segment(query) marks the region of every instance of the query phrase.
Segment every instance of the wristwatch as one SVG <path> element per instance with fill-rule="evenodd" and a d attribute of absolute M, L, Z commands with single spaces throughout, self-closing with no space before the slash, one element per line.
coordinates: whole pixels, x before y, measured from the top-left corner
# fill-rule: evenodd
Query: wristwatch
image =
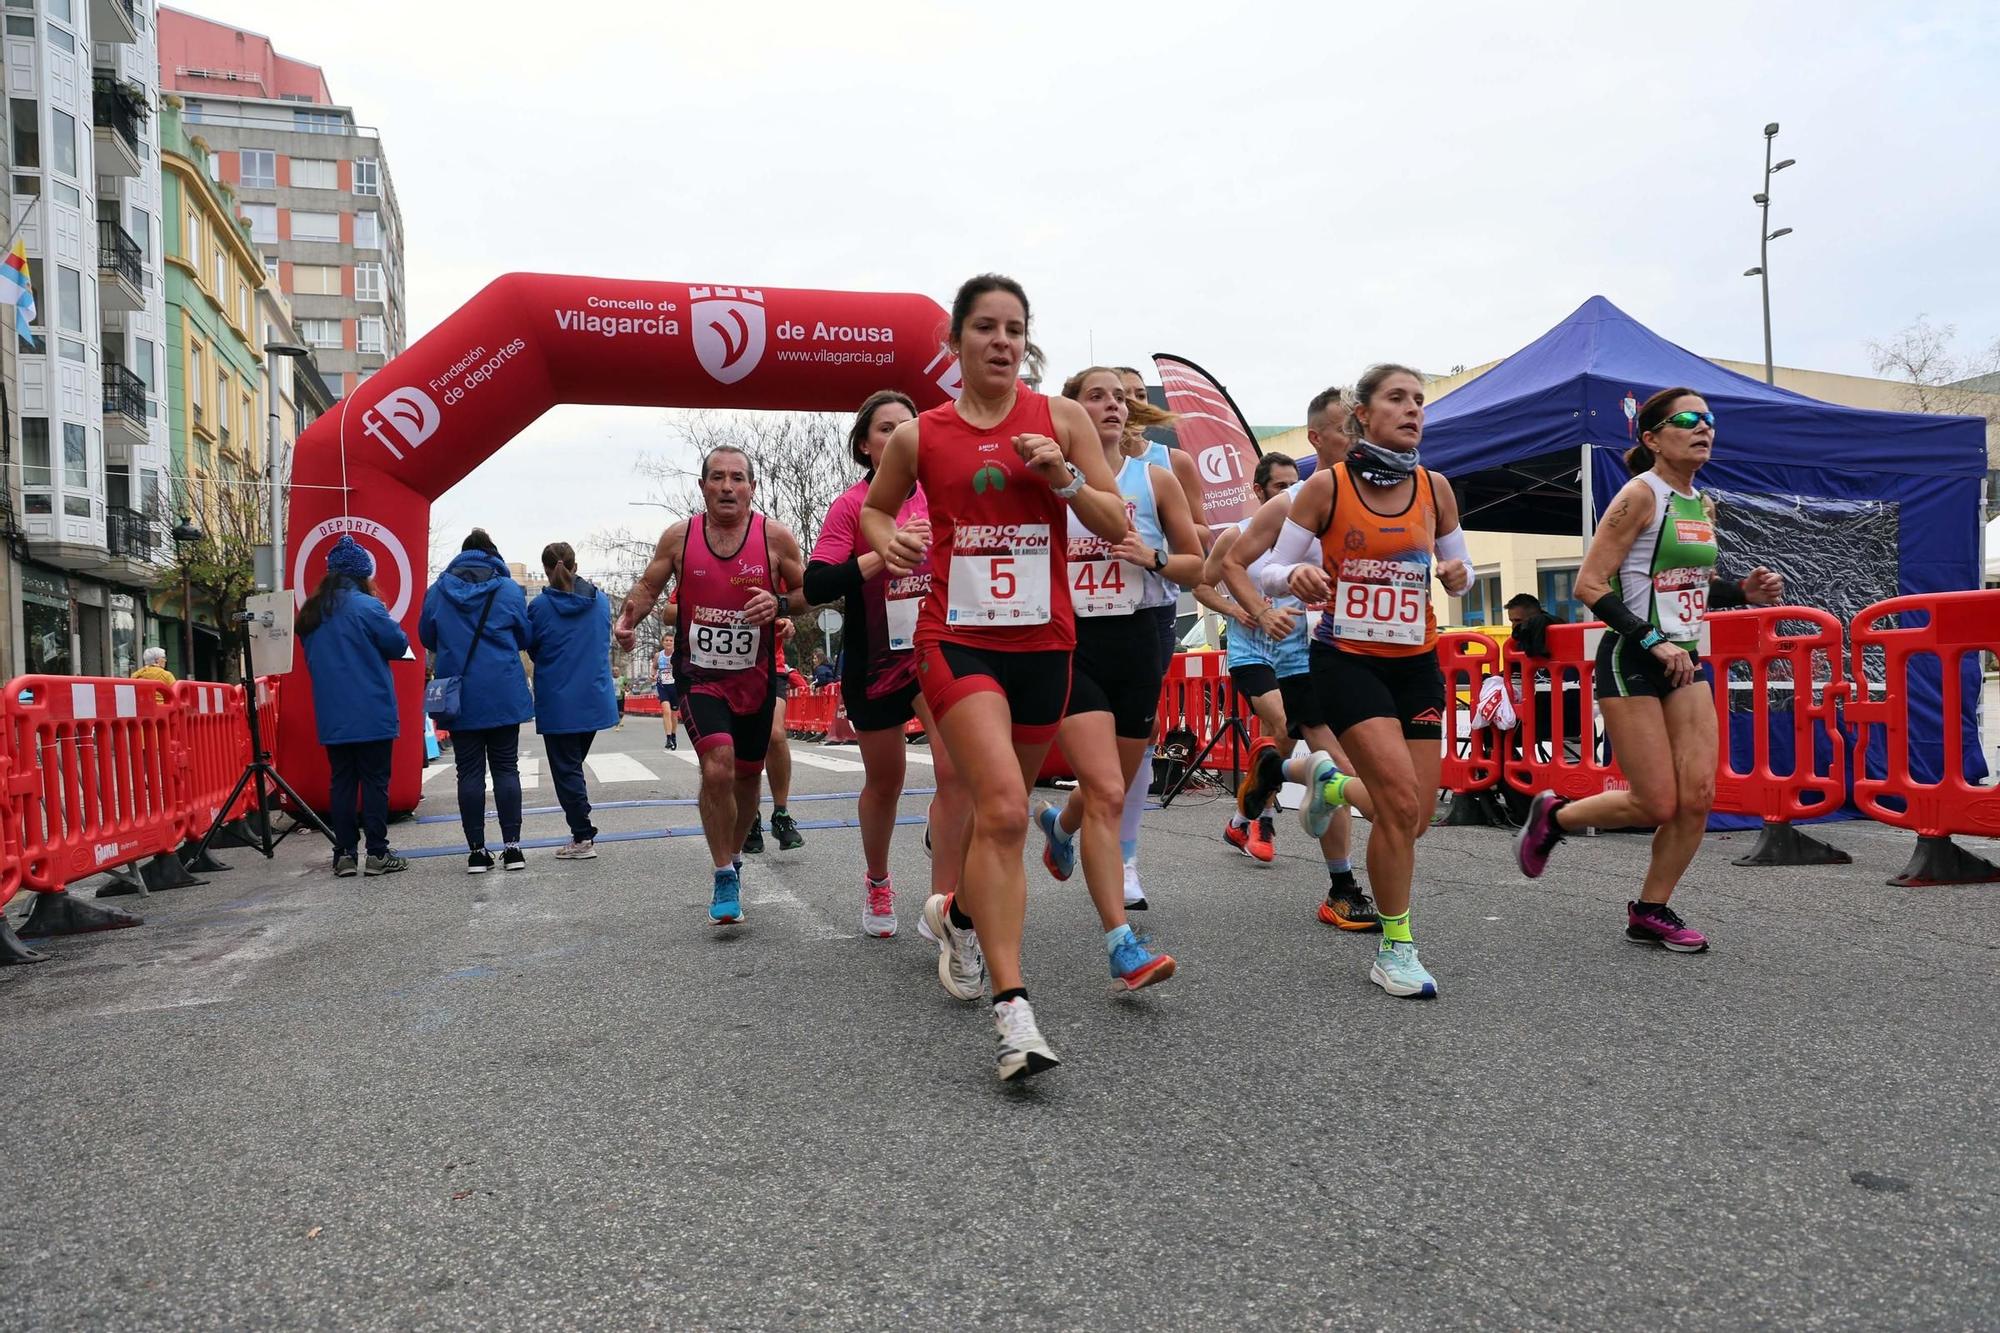
<path fill-rule="evenodd" d="M 1066 486 L 1052 488 L 1056 496 L 1067 500 L 1078 494 L 1085 484 L 1080 472 L 1073 465 L 1069 465 L 1070 481 Z"/>
<path fill-rule="evenodd" d="M 1158 573 L 1163 571 L 1166 566 L 1168 557 L 1165 551 L 1160 548 L 1155 548 L 1155 553 L 1151 571 Z"/>

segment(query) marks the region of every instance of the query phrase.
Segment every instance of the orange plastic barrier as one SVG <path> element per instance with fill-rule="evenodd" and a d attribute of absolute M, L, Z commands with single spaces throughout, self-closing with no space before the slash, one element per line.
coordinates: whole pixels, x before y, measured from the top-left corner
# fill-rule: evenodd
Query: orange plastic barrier
<path fill-rule="evenodd" d="M 827 735 L 833 726 L 836 711 L 839 706 L 839 685 L 824 688 L 795 691 L 787 702 L 787 734 L 803 737 L 819 737 Z"/>
<path fill-rule="evenodd" d="M 1177 652 L 1163 680 L 1156 724 L 1156 737 L 1163 743 L 1172 731 L 1185 731 L 1194 737 L 1188 756 L 1197 755 L 1215 740 L 1201 766 L 1211 770 L 1241 771 L 1248 757 L 1236 732 L 1225 729 L 1232 718 L 1242 721 L 1247 732 L 1255 728 L 1254 716 L 1241 704 L 1227 670 L 1225 654 L 1215 652 Z"/>
<path fill-rule="evenodd" d="M 21 887 L 50 894 L 74 881 L 175 848 L 183 828 L 179 710 L 171 689 L 151 682 L 102 678 L 27 676 L 12 681 L 0 706 L 0 754 L 5 756 L 6 851 L 15 871 L 0 883 L 0 904 Z"/>
<path fill-rule="evenodd" d="M 1844 670 L 1844 631 L 1840 620 L 1817 608 L 1771 607 L 1710 613 L 1707 622 L 1711 642 L 1706 658 L 1712 669 L 1719 742 L 1714 810 L 1759 817 L 1767 824 L 1764 843 L 1738 864 L 1846 863 L 1846 855 L 1784 828 L 1792 821 L 1831 813 L 1845 804 L 1847 758 L 1839 710 L 1849 691 Z M 1748 703 L 1750 752 L 1747 767 L 1739 768 L 1732 757 L 1731 714 Z M 1771 751 L 1787 710 L 1791 713 L 1792 758 L 1788 772 L 1778 772 Z M 1781 838 L 1791 850 L 1785 853 L 1770 844 Z M 1802 854 L 1813 854 L 1811 862 L 1796 859 Z M 1747 682 L 1747 692 L 1732 688 Z"/>
<path fill-rule="evenodd" d="M 183 681 L 172 687 L 180 708 L 186 777 L 182 797 L 182 840 L 198 840 L 208 831 L 249 759 L 247 725 L 240 687 L 212 683 Z"/>
<path fill-rule="evenodd" d="M 1628 786 L 1615 761 L 1605 762 L 1594 707 L 1594 652 L 1601 623 L 1551 626 L 1548 631 L 1549 658 L 1530 657 L 1510 642 L 1504 652 L 1504 667 L 1520 723 L 1512 749 L 1503 766 L 1503 779 L 1510 788 L 1530 795 L 1548 789 L 1567 799 L 1577 799 Z"/>
<path fill-rule="evenodd" d="M 1501 779 L 1509 733 L 1490 727 L 1473 729 L 1468 725 L 1487 679 L 1503 672 L 1501 650 L 1492 638 L 1480 632 L 1456 631 L 1441 634 L 1436 651 L 1445 682 L 1444 740 L 1440 783 L 1456 792 L 1474 792 L 1496 787 Z"/>
<path fill-rule="evenodd" d="M 1952 844 L 1952 835 L 2000 836 L 2000 789 L 1973 785 L 1964 776 L 1965 683 L 1960 665 L 1967 654 L 2000 653 L 2000 589 L 1893 597 L 1868 607 L 1853 622 L 1850 635 L 1851 671 L 1857 689 L 1845 715 L 1857 729 L 1856 754 L 1865 756 L 1879 727 L 1886 750 L 1884 773 L 1871 777 L 1866 762 L 1858 762 L 1852 797 L 1860 810 L 1883 823 L 1917 832 L 1920 841 L 1908 867 L 1890 883 L 1904 885 L 2000 880 L 2000 868 Z M 1941 667 L 1943 737 L 1913 737 L 1908 706 L 1913 658 Z M 1912 771 L 1911 753 L 1915 741 L 1940 741 L 1943 771 L 1938 782 L 1923 781 Z M 1881 690 L 1861 688 L 1871 658 L 1878 654 L 1884 674 Z"/>

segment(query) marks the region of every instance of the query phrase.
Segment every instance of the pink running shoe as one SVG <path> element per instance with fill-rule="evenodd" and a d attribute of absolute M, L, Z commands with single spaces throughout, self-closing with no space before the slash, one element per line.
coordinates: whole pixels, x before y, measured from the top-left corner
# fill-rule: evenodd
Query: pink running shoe
<path fill-rule="evenodd" d="M 1530 878 L 1539 878 L 1545 870 L 1550 855 L 1554 848 L 1565 836 L 1555 818 L 1556 813 L 1565 803 L 1551 791 L 1544 791 L 1533 798 L 1516 841 L 1517 862 L 1523 874 Z"/>
<path fill-rule="evenodd" d="M 898 925 L 894 904 L 894 891 L 888 877 L 878 882 L 864 876 L 865 894 L 865 905 L 862 923 L 864 933 L 870 937 L 883 938 L 892 937 L 897 933 Z"/>
<path fill-rule="evenodd" d="M 1625 934 L 1633 942 L 1656 944 L 1671 951 L 1689 953 L 1706 951 L 1709 945 L 1702 934 L 1686 925 L 1668 905 L 1637 902 L 1629 902 L 1628 907 L 1628 924 Z"/>

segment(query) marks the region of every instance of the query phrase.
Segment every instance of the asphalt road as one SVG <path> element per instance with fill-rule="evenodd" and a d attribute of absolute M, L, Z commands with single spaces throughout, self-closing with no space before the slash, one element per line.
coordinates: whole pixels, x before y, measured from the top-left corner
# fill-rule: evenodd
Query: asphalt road
<path fill-rule="evenodd" d="M 1574 839 L 1538 883 L 1520 880 L 1500 832 L 1440 828 L 1420 848 L 1416 933 L 1442 998 L 1394 1001 L 1366 981 L 1368 944 L 1315 923 L 1323 872 L 1295 829 L 1281 824 L 1279 864 L 1259 869 L 1219 844 L 1220 800 L 1190 797 L 1146 816 L 1147 928 L 1182 964 L 1175 980 L 1134 997 L 1113 996 L 1085 894 L 1032 868 L 1028 974 L 1038 1013 L 1066 1065 L 1020 1089 L 996 1083 L 985 1007 L 949 1000 L 914 925 L 928 871 L 915 826 L 900 832 L 894 858 L 905 930 L 888 942 L 861 937 L 853 748 L 799 747 L 804 848 L 750 861 L 743 929 L 711 930 L 692 765 L 663 752 L 649 718 L 600 740 L 601 859 L 467 877 L 446 773 L 395 842 L 426 857 L 390 880 L 332 880 L 323 847 L 295 837 L 271 865 L 236 849 L 231 873 L 142 903 L 143 929 L 52 942 L 53 962 L 0 972 L 10 1145 L 0 1169 L 0 1325 L 10 1328 L 929 1327 L 1975 1328 L 1999 1325 L 1995 1031 L 2000 1031 L 2000 885 L 1906 891 L 1883 887 L 1909 851 L 1904 834 L 1851 824 L 1829 832 L 1858 864 L 1822 870 L 1733 870 L 1743 837 L 1710 839 L 1680 902 L 1716 948 L 1688 958 L 1627 945 L 1621 907 L 1644 862 L 1641 838 Z M 530 815 L 529 843 L 562 841 L 559 814 Z M 541 773 L 528 804 L 555 804 Z"/>

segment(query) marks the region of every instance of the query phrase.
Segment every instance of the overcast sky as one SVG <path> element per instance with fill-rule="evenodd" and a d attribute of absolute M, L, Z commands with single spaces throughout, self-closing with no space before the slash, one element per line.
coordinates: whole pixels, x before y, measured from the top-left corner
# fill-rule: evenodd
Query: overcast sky
<path fill-rule="evenodd" d="M 282 53 L 321 64 L 335 96 L 381 130 L 403 211 L 412 341 L 506 270 L 926 293 L 942 303 L 974 271 L 1004 270 L 1025 283 L 1052 372 L 1175 350 L 1218 374 L 1256 425 L 1297 424 L 1310 394 L 1382 358 L 1439 371 L 1505 356 L 1599 292 L 1662 334 L 1704 355 L 1761 361 L 1756 209 L 1766 121 L 1782 122 L 1772 224 L 1797 229 L 1771 247 L 1776 359 L 1786 365 L 1868 375 L 1868 346 L 1924 315 L 1959 327 L 1964 352 L 2000 336 L 2000 151 L 1995 135 L 2000 13 L 1992 4 L 1196 4 L 697 3 L 605 0 L 572 8 L 437 0 L 185 0 L 182 7 L 269 35 Z M 442 523 L 487 525 L 511 560 L 635 520 L 655 531 L 663 514 L 631 508 L 634 458 L 669 438 L 664 412 L 560 407 L 436 505 Z"/>

